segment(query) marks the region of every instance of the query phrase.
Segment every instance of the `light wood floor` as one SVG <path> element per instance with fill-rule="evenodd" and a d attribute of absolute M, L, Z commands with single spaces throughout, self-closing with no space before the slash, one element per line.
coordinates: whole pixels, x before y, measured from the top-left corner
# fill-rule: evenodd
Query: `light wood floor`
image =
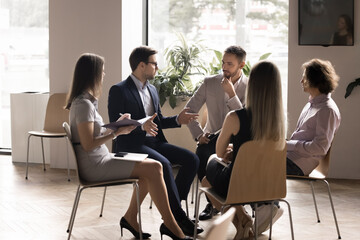
<path fill-rule="evenodd" d="M 71 172 L 71 182 L 67 181 L 66 170 L 50 169 L 43 173 L 41 165 L 32 165 L 29 169 L 29 179 L 25 181 L 25 164 L 11 163 L 11 156 L 0 156 L 0 239 L 49 239 L 54 240 L 67 238 L 66 230 L 77 186 L 77 182 L 74 171 Z M 132 239 L 132 235 L 124 229 L 124 238 L 120 235 L 119 220 L 127 208 L 132 190 L 131 185 L 118 187 L 112 187 L 108 189 L 103 217 L 99 217 L 103 189 L 87 189 L 83 191 L 73 229 L 72 239 Z M 288 181 L 288 191 L 287 200 L 291 203 L 295 235 L 295 239 L 305 239 L 322 240 L 337 239 L 337 234 L 325 187 L 322 183 L 315 183 L 321 223 L 317 223 L 309 184 L 304 182 Z M 360 239 L 360 180 L 331 180 L 330 183 L 342 239 Z M 160 235 L 158 230 L 161 223 L 161 218 L 156 208 L 149 209 L 149 197 L 147 197 L 142 206 L 142 219 L 144 231 L 152 233 L 152 239 L 160 239 Z M 291 239 L 287 210 L 284 215 L 273 227 L 273 240 L 283 240 Z M 229 240 L 235 235 L 235 228 L 231 226 L 226 234 Z M 206 230 L 212 221 L 203 221 L 199 224 Z M 269 236 L 267 231 L 258 239 L 265 240 Z M 191 216 L 193 214 L 195 204 L 189 204 Z M 201 204 L 201 211 L 206 204 L 203 198 Z M 200 234 L 198 238 L 202 240 L 205 234 Z M 190 203 L 191 193 L 188 198 Z M 280 205 L 286 209 L 285 205 Z"/>

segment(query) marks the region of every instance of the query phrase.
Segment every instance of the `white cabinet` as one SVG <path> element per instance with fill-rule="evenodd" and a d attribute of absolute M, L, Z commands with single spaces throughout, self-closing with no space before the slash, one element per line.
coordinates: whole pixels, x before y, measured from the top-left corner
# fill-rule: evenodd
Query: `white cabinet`
<path fill-rule="evenodd" d="M 49 94 L 47 93 L 14 93 L 10 95 L 11 117 L 11 126 L 12 160 L 14 162 L 26 162 L 27 150 L 28 131 L 35 130 L 41 130 L 43 129 L 46 110 Z M 42 163 L 41 143 L 39 137 L 32 137 L 30 140 L 29 162 Z M 49 152 L 49 142 L 44 139 L 44 148 L 46 163 L 50 163 Z"/>

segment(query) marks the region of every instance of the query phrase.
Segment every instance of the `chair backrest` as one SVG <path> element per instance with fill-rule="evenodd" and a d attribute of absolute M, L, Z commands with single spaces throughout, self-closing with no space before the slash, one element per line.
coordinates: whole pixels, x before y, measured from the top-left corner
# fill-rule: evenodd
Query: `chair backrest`
<path fill-rule="evenodd" d="M 286 145 L 284 141 L 274 142 L 276 141 L 248 141 L 241 146 L 236 157 L 235 163 L 231 175 L 226 203 L 228 204 L 246 202 L 250 202 L 272 200 L 283 198 L 286 196 Z"/>
<path fill-rule="evenodd" d="M 215 219 L 211 224 L 205 238 L 207 240 L 224 240 L 228 239 L 226 234 L 229 226 L 231 222 L 234 217 L 236 210 L 232 207 L 226 212 L 222 215 Z"/>
<path fill-rule="evenodd" d="M 324 158 L 320 160 L 319 164 L 316 168 L 315 170 L 316 170 L 322 174 L 325 176 L 323 177 L 327 177 L 329 170 L 330 161 L 331 149 L 332 145 L 331 145 L 327 152 L 327 153 Z"/>
<path fill-rule="evenodd" d="M 71 145 L 71 150 L 75 159 L 76 170 L 79 181 L 83 186 L 84 184 L 85 186 L 86 182 L 84 182 L 80 176 L 79 171 L 78 162 L 76 154 L 73 143 L 72 142 L 72 138 L 71 129 L 68 123 L 67 122 L 63 122 L 62 126 L 67 136 L 67 140 L 68 140 L 70 147 Z"/>
<path fill-rule="evenodd" d="M 46 131 L 56 133 L 64 133 L 64 128 L 63 130 L 62 123 L 64 122 L 68 122 L 69 120 L 69 111 L 66 109 L 64 109 L 65 104 L 66 100 L 66 93 L 55 93 L 50 96 L 47 104 L 45 120 L 44 126 L 43 130 Z"/>

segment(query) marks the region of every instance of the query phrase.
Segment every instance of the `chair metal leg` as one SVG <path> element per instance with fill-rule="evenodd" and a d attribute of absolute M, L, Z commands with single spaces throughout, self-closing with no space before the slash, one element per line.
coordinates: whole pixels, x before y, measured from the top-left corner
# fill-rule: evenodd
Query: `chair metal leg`
<path fill-rule="evenodd" d="M 43 143 L 43 137 L 40 137 L 41 139 L 42 152 L 43 162 L 43 170 L 46 171 L 45 162 L 44 150 Z"/>
<path fill-rule="evenodd" d="M 255 228 L 255 240 L 257 240 L 258 230 L 258 224 L 257 213 L 257 209 L 258 205 L 259 204 L 255 203 L 255 218 L 254 222 Z"/>
<path fill-rule="evenodd" d="M 196 179 L 196 176 L 191 186 L 191 204 L 195 203 L 194 202 L 194 190 L 195 184 L 194 186 L 194 181 L 196 181 L 197 177 Z"/>
<path fill-rule="evenodd" d="M 134 187 L 136 190 L 137 204 L 139 224 L 139 234 L 140 240 L 142 240 L 143 239 L 142 232 L 141 215 L 140 200 L 139 191 L 139 187 L 137 182 L 134 182 Z"/>
<path fill-rule="evenodd" d="M 73 209 L 71 215 L 67 232 L 69 233 L 68 236 L 68 240 L 70 239 L 72 230 L 74 223 L 75 218 L 78 206 L 79 200 L 80 200 L 81 192 L 85 189 L 83 188 L 80 189 L 80 185 L 79 184 L 76 196 L 74 202 Z"/>
<path fill-rule="evenodd" d="M 198 194 L 199 188 L 199 184 L 200 180 L 197 178 L 196 182 L 195 197 L 195 203 L 198 201 L 199 193 Z M 196 216 L 195 215 L 195 211 L 194 214 L 194 219 Z"/>
<path fill-rule="evenodd" d="M 270 220 L 270 225 L 269 236 L 269 240 L 271 240 L 272 234 L 273 216 L 272 218 L 273 214 L 273 211 L 274 201 L 271 201 L 271 206 L 270 217 L 271 215 Z"/>
<path fill-rule="evenodd" d="M 186 209 L 186 214 L 188 218 L 189 216 L 188 202 L 187 199 L 185 199 Z"/>
<path fill-rule="evenodd" d="M 317 217 L 317 222 L 320 223 L 319 213 L 318 212 L 317 204 L 315 196 L 314 188 L 313 183 L 314 182 L 310 181 L 311 189 L 312 189 L 312 193 L 314 204 Z"/>
<path fill-rule="evenodd" d="M 104 206 L 105 199 L 107 187 L 105 185 L 104 189 L 103 198 L 102 200 L 101 211 L 99 216 L 102 217 L 103 210 Z"/>
<path fill-rule="evenodd" d="M 79 184 L 77 189 L 73 205 L 72 211 L 70 217 L 68 226 L 67 231 L 68 233 L 69 231 L 73 215 L 75 210 L 76 202 L 78 197 L 80 186 L 80 184 Z"/>
<path fill-rule="evenodd" d="M 29 152 L 30 138 L 32 136 L 30 133 L 28 137 L 27 148 L 27 154 L 26 169 L 26 175 L 25 179 L 28 179 L 28 168 L 29 156 Z"/>
<path fill-rule="evenodd" d="M 293 224 L 291 210 L 290 204 L 284 199 L 279 199 L 279 201 L 281 201 L 287 204 L 288 207 L 289 217 L 291 232 L 291 234 L 292 240 L 294 240 L 294 233 Z"/>
<path fill-rule="evenodd" d="M 205 193 L 202 190 L 198 195 L 196 199 L 195 206 L 195 221 L 194 234 L 193 239 L 196 239 L 197 233 L 197 227 L 199 220 L 199 208 L 200 200 L 199 202 L 201 194 Z"/>
<path fill-rule="evenodd" d="M 331 192 L 329 184 L 326 180 L 323 180 L 323 181 L 327 186 L 328 193 L 329 197 L 332 210 L 335 223 L 337 231 L 338 237 L 338 239 L 341 239 L 341 237 L 339 229 L 336 215 L 333 203 L 332 198 Z"/>
<path fill-rule="evenodd" d="M 70 174 L 69 163 L 69 159 L 68 146 L 68 142 L 67 137 L 64 137 L 64 138 L 66 142 L 67 157 L 67 167 L 68 181 L 70 181 Z"/>

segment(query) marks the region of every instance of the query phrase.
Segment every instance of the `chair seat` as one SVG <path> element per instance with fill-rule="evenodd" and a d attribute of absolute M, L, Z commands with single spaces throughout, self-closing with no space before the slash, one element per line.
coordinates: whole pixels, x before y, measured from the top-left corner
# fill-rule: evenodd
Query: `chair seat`
<path fill-rule="evenodd" d="M 221 196 L 215 191 L 213 187 L 200 187 L 199 190 L 201 190 L 201 191 L 209 194 L 213 196 L 223 205 L 227 204 L 226 203 L 226 199 Z"/>
<path fill-rule="evenodd" d="M 287 178 L 290 179 L 307 180 L 322 180 L 326 178 L 325 175 L 320 172 L 316 170 L 314 170 L 309 174 L 311 175 L 303 176 L 291 175 L 287 175 Z"/>
<path fill-rule="evenodd" d="M 28 134 L 39 137 L 57 138 L 64 137 L 66 136 L 66 133 L 59 133 L 43 131 L 29 131 Z"/>
<path fill-rule="evenodd" d="M 104 182 L 105 181 L 99 182 L 87 182 L 83 180 L 82 179 L 81 184 L 85 187 L 98 187 L 113 186 L 125 184 L 133 183 L 138 181 L 138 179 L 122 179 L 120 180 L 116 180 Z"/>

